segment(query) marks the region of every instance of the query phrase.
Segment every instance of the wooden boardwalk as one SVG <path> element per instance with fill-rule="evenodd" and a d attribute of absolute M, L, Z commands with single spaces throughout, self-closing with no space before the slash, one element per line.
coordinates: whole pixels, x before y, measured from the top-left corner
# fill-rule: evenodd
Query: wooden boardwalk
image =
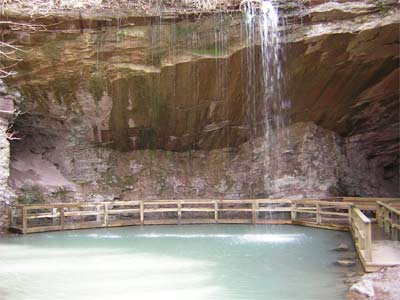
<path fill-rule="evenodd" d="M 264 199 L 218 200 L 213 199 L 201 200 L 182 200 L 130 201 L 65 203 L 34 205 L 15 205 L 10 207 L 10 229 L 22 233 L 30 233 L 90 228 L 142 225 L 187 224 L 291 224 L 338 230 L 350 230 L 361 261 L 366 271 L 376 271 L 382 267 L 400 265 L 400 214 L 398 208 L 400 204 L 400 199 L 358 198 L 303 199 L 296 200 L 286 199 Z M 376 218 L 369 218 L 362 212 L 366 212 L 370 215 L 376 214 Z"/>
<path fill-rule="evenodd" d="M 376 219 L 377 223 L 373 223 L 360 209 L 353 205 L 350 212 L 350 219 L 352 236 L 360 259 L 366 271 L 371 272 L 376 271 L 383 267 L 400 265 L 400 211 L 395 208 L 400 204 L 400 200 L 395 200 L 385 203 L 377 200 L 376 207 Z"/>

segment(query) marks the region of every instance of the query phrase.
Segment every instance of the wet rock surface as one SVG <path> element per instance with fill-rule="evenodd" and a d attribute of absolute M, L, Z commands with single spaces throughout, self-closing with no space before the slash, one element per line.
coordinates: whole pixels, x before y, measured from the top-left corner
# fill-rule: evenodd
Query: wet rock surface
<path fill-rule="evenodd" d="M 354 260 L 346 259 L 341 259 L 336 262 L 337 265 L 344 267 L 350 267 L 356 265 L 356 262 Z"/>
<path fill-rule="evenodd" d="M 398 279 L 400 276 L 400 267 L 394 267 L 390 268 L 385 268 L 378 272 L 364 275 L 359 278 L 356 283 L 352 285 L 349 292 L 346 297 L 346 299 L 369 299 L 392 300 L 399 299 L 400 295 L 400 283 Z"/>
<path fill-rule="evenodd" d="M 347 244 L 340 244 L 334 249 L 332 250 L 337 251 L 345 252 L 350 250 L 349 249 L 349 248 Z"/>
<path fill-rule="evenodd" d="M 351 176 L 344 173 L 349 166 L 342 148 L 343 139 L 334 133 L 310 123 L 297 123 L 282 131 L 276 132 L 276 141 L 274 151 L 265 150 L 264 140 L 260 138 L 244 143 L 238 147 L 210 150 L 211 151 L 197 150 L 186 152 L 177 152 L 158 150 L 139 150 L 123 153 L 101 145 L 85 142 L 85 130 L 50 129 L 50 121 L 43 118 L 39 120 L 47 125 L 39 127 L 46 129 L 38 131 L 36 126 L 26 133 L 25 139 L 12 143 L 11 179 L 10 183 L 25 193 L 38 189 L 41 193 L 39 197 L 61 201 L 74 200 L 85 201 L 149 199 L 222 198 L 230 199 L 264 197 L 276 198 L 287 197 L 323 197 L 340 196 L 346 189 L 351 190 L 358 186 L 344 186 L 343 176 Z M 363 174 L 364 178 L 374 178 L 375 172 Z"/>
<path fill-rule="evenodd" d="M 10 161 L 11 157 L 10 148 L 10 139 L 16 138 L 20 137 L 10 125 L 13 121 L 15 117 L 15 112 L 14 103 L 20 95 L 20 93 L 10 90 L 0 78 L 0 233 L 4 225 L 6 227 L 8 220 L 8 212 L 7 205 L 13 202 L 15 198 L 15 193 L 9 185 L 10 169 Z"/>

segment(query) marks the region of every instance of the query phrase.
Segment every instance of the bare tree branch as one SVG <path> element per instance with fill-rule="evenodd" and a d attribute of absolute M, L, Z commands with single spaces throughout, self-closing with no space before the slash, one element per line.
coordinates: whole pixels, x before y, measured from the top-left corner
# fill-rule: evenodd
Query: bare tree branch
<path fill-rule="evenodd" d="M 19 131 L 14 131 L 13 128 L 13 124 L 10 124 L 7 129 L 6 132 L 6 138 L 11 141 L 14 140 L 20 140 L 25 136 L 17 136 L 19 135 Z"/>

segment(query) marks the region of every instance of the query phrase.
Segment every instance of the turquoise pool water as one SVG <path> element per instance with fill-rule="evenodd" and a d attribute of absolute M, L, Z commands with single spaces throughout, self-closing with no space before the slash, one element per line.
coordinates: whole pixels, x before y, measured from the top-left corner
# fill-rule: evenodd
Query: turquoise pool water
<path fill-rule="evenodd" d="M 342 254 L 331 250 L 339 243 L 352 244 L 348 233 L 294 226 L 262 225 L 190 225 L 184 226 L 155 226 L 84 230 L 13 236 L 0 239 L 0 300 L 95 299 L 191 299 L 223 300 L 240 299 L 252 300 L 265 299 L 332 300 L 343 299 L 346 289 L 343 279 L 344 269 L 333 264 Z"/>

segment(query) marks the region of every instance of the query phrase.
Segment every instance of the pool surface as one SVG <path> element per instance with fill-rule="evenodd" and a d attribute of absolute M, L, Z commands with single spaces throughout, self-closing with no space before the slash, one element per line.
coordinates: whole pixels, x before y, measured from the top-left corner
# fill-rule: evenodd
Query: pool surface
<path fill-rule="evenodd" d="M 266 225 L 189 225 L 185 226 L 157 226 L 96 229 L 13 236 L 0 239 L 0 300 L 95 299 L 192 299 L 222 300 L 226 299 L 317 300 L 332 300 L 343 299 L 346 289 L 343 279 L 345 269 L 333 263 L 341 257 L 341 253 L 332 250 L 339 243 L 352 244 L 349 233 L 294 226 Z"/>

